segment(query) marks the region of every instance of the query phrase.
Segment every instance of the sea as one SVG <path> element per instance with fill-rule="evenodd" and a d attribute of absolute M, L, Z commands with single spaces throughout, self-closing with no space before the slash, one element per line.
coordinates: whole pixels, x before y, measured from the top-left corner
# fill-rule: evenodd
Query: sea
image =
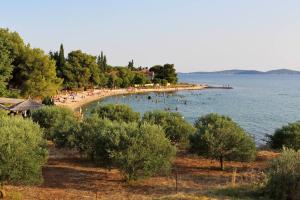
<path fill-rule="evenodd" d="M 203 84 L 207 84 L 211 86 L 218 86 L 229 85 L 234 89 L 209 89 L 194 91 L 180 91 L 169 93 L 153 93 L 108 97 L 99 101 L 93 102 L 85 106 L 84 110 L 87 115 L 99 104 L 107 104 L 111 103 L 118 104 L 126 104 L 142 114 L 147 111 L 158 110 L 167 110 L 173 112 L 180 112 L 188 122 L 194 123 L 196 119 L 210 113 L 217 113 L 229 116 L 250 134 L 254 136 L 257 144 L 265 144 L 266 134 L 273 134 L 275 130 L 289 123 L 300 120 L 300 75 L 286 75 L 280 74 L 276 75 L 264 74 L 202 74 L 191 73 L 187 74 L 179 74 L 179 82 Z"/>

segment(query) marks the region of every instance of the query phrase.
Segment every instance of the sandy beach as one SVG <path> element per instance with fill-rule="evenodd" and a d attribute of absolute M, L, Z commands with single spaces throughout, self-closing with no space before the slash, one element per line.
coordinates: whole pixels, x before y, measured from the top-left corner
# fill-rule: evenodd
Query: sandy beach
<path fill-rule="evenodd" d="M 86 91 L 61 95 L 57 96 L 57 100 L 55 101 L 55 105 L 61 106 L 65 106 L 75 110 L 91 102 L 95 101 L 111 96 L 119 95 L 134 94 L 142 93 L 155 92 L 168 92 L 184 90 L 200 90 L 205 89 L 209 86 L 205 85 L 179 85 L 177 86 L 162 87 L 156 88 L 138 88 L 116 89 L 95 89 L 92 91 Z"/>

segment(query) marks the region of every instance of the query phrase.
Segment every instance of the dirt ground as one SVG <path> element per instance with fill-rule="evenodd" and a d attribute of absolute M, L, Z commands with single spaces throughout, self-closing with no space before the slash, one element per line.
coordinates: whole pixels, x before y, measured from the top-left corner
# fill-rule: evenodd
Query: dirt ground
<path fill-rule="evenodd" d="M 23 199 L 35 199 L 72 200 L 78 199 L 83 200 L 93 199 L 123 200 L 121 199 L 136 200 L 151 199 L 176 194 L 176 174 L 177 176 L 177 192 L 183 194 L 204 193 L 211 189 L 233 184 L 232 183 L 234 167 L 237 169 L 236 178 L 236 184 L 245 184 L 258 181 L 263 177 L 262 172 L 266 166 L 268 160 L 276 156 L 276 153 L 264 151 L 259 151 L 257 160 L 252 163 L 226 162 L 226 171 L 220 171 L 218 162 L 205 159 L 194 156 L 189 156 L 184 153 L 179 153 L 175 162 L 172 173 L 167 177 L 156 177 L 132 183 L 128 183 L 124 182 L 121 174 L 117 169 L 109 170 L 102 168 L 96 167 L 91 163 L 78 157 L 72 152 L 64 150 L 58 150 L 51 145 L 49 159 L 47 164 L 43 170 L 44 183 L 39 186 L 5 186 L 6 193 L 15 192 L 20 193 Z"/>

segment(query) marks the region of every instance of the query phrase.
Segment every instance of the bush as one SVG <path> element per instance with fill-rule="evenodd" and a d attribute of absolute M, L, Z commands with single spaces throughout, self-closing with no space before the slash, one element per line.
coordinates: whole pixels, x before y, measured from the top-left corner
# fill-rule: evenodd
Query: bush
<path fill-rule="evenodd" d="M 274 159 L 270 166 L 268 176 L 268 180 L 266 190 L 269 195 L 272 199 L 279 200 L 300 200 L 300 151 L 296 151 L 291 149 L 284 148 L 282 154 L 278 158 Z"/>
<path fill-rule="evenodd" d="M 145 121 L 151 124 L 155 124 L 161 126 L 164 130 L 166 134 L 167 138 L 169 138 L 172 143 L 181 143 L 186 144 L 190 135 L 194 134 L 196 130 L 191 124 L 186 121 L 180 113 L 174 113 L 162 111 L 153 111 L 151 112 L 147 112 L 144 114 L 143 121 Z"/>
<path fill-rule="evenodd" d="M 131 123 L 127 124 L 100 118 L 95 115 L 82 121 L 80 132 L 76 133 L 75 140 L 76 148 L 82 153 L 86 155 L 97 163 L 110 167 L 114 166 L 119 168 L 124 173 L 127 180 L 138 179 L 138 178 L 151 176 L 159 172 L 168 172 L 170 169 L 172 159 L 176 151 L 167 138 L 165 138 L 163 130 L 157 126 L 146 124 L 140 126 L 136 123 Z"/>
<path fill-rule="evenodd" d="M 255 143 L 252 137 L 245 133 L 243 129 L 234 122 L 228 117 L 215 114 L 210 114 L 200 118 L 196 121 L 195 126 L 197 130 L 196 134 L 190 138 L 191 147 L 191 151 L 200 155 L 220 160 L 220 164 L 222 171 L 224 168 L 223 164 L 224 160 L 241 161 L 251 161 L 255 159 L 256 151 Z"/>
<path fill-rule="evenodd" d="M 101 105 L 96 108 L 92 111 L 93 114 L 97 114 L 99 117 L 103 119 L 106 118 L 113 121 L 131 122 L 135 122 L 139 120 L 140 120 L 140 115 L 138 112 L 134 112 L 130 107 L 126 105 L 121 105 L 110 104 L 106 105 Z"/>
<path fill-rule="evenodd" d="M 52 98 L 48 96 L 47 96 L 43 99 L 42 104 L 52 106 L 50 105 L 54 105 L 54 102 Z"/>
<path fill-rule="evenodd" d="M 74 113 L 71 109 L 67 108 L 60 107 L 54 106 L 45 106 L 43 107 L 33 111 L 32 113 L 32 117 L 33 121 L 38 123 L 41 127 L 45 129 L 45 135 L 47 139 L 55 140 L 54 136 L 57 136 L 56 132 L 61 130 L 61 127 L 68 127 L 68 124 L 73 124 L 76 119 L 76 117 Z"/>
<path fill-rule="evenodd" d="M 43 133 L 39 126 L 28 119 L 24 119 L 20 117 L 16 117 L 0 116 L 0 182 L 6 181 L 10 183 L 17 183 L 34 184 L 41 183 L 42 179 L 42 166 L 45 164 L 47 156 L 47 149 L 46 142 L 43 138 Z"/>
<path fill-rule="evenodd" d="M 281 149 L 283 146 L 297 150 L 299 150 L 300 148 L 300 122 L 295 122 L 282 127 L 282 128 L 276 130 L 274 134 L 275 135 L 267 135 L 268 139 L 268 141 L 267 142 L 270 147 L 276 149 Z"/>
<path fill-rule="evenodd" d="M 170 172 L 172 161 L 175 155 L 175 147 L 173 147 L 168 139 L 164 136 L 164 132 L 160 127 L 147 124 L 142 124 L 140 127 L 135 124 L 129 124 L 127 135 L 122 135 L 120 138 L 120 148 L 112 152 L 112 157 L 123 172 L 127 180 L 135 180 L 139 178 L 149 177 L 154 175 L 158 173 L 163 174 Z M 122 145 L 127 144 L 124 146 Z"/>

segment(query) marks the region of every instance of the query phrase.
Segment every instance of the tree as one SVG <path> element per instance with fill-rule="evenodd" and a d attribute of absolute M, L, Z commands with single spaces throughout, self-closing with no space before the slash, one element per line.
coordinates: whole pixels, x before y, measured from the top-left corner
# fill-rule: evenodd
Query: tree
<path fill-rule="evenodd" d="M 100 105 L 93 110 L 92 113 L 97 115 L 98 116 L 103 119 L 105 119 L 105 118 L 113 121 L 130 122 L 134 122 L 139 121 L 140 117 L 140 115 L 138 112 L 134 112 L 129 106 L 125 105 L 108 104 L 106 105 Z"/>
<path fill-rule="evenodd" d="M 131 62 L 130 60 L 128 64 L 128 69 L 132 70 L 133 72 L 135 70 L 134 66 L 134 62 L 132 58 Z"/>
<path fill-rule="evenodd" d="M 24 119 L 19 117 L 0 116 L 0 182 L 6 181 L 10 183 L 37 184 L 42 183 L 42 166 L 46 163 L 47 157 L 47 145 L 46 140 L 43 139 L 43 132 L 41 128 L 35 123 L 28 119 Z"/>
<path fill-rule="evenodd" d="M 7 29 L 4 29 L 0 28 L 0 96 L 7 95 L 8 91 L 7 90 L 8 83 L 9 83 L 12 77 L 12 74 L 14 67 L 17 63 L 17 58 L 23 50 L 25 47 L 24 43 L 22 39 L 19 35 L 19 34 L 15 32 L 11 32 Z"/>
<path fill-rule="evenodd" d="M 169 82 L 169 83 L 176 84 L 178 80 L 176 71 L 174 67 L 174 64 L 165 64 L 164 66 L 158 65 L 154 66 L 149 70 L 154 72 L 154 79 L 159 80 L 165 80 Z"/>
<path fill-rule="evenodd" d="M 201 117 L 195 122 L 195 127 L 198 129 L 195 135 L 191 136 L 190 140 L 191 146 L 191 151 L 200 155 L 205 156 L 210 158 L 219 159 L 222 171 L 224 168 L 224 160 L 248 161 L 252 161 L 255 157 L 256 153 L 256 149 L 254 140 L 250 135 L 246 134 L 242 128 L 228 117 L 216 114 L 208 114 L 207 116 Z"/>
<path fill-rule="evenodd" d="M 55 140 L 55 136 L 57 131 L 61 129 L 62 126 L 68 126 L 69 123 L 73 124 L 73 121 L 76 121 L 76 117 L 74 113 L 71 109 L 62 107 L 52 106 L 45 106 L 43 107 L 33 111 L 31 116 L 33 121 L 38 123 L 45 131 L 45 135 L 47 139 Z"/>
<path fill-rule="evenodd" d="M 124 174 L 127 180 L 137 179 L 143 177 L 148 177 L 158 173 L 164 173 L 169 172 L 175 153 L 175 149 L 164 135 L 163 130 L 158 126 L 146 124 L 139 125 L 136 123 L 127 123 L 100 119 L 98 116 L 94 115 L 93 116 L 84 120 L 81 124 L 80 131 L 75 136 L 75 146 L 81 153 L 86 155 L 95 162 L 104 166 L 109 167 L 115 166 L 119 168 Z"/>
<path fill-rule="evenodd" d="M 136 72 L 133 80 L 133 84 L 143 85 L 149 82 L 148 78 L 144 75 L 138 72 Z"/>
<path fill-rule="evenodd" d="M 300 122 L 294 122 L 296 123 L 291 123 L 275 131 L 274 135 L 267 135 L 268 139 L 267 143 L 268 143 L 270 147 L 276 149 L 280 149 L 285 146 L 285 147 L 290 148 L 297 150 L 299 150 L 300 148 Z"/>
<path fill-rule="evenodd" d="M 143 117 L 143 121 L 145 121 L 151 124 L 155 124 L 161 126 L 164 130 L 167 138 L 169 138 L 172 143 L 177 144 L 179 143 L 186 144 L 188 141 L 189 136 L 194 134 L 196 130 L 195 129 L 191 124 L 186 121 L 180 113 L 176 113 L 161 111 L 150 111 L 145 113 Z"/>
<path fill-rule="evenodd" d="M 272 199 L 277 200 L 296 200 L 300 199 L 300 151 L 296 151 L 291 149 L 284 148 L 282 152 L 279 157 L 275 158 L 271 163 L 268 170 L 267 177 L 266 192 Z"/>
<path fill-rule="evenodd" d="M 7 88 L 9 80 L 10 80 L 13 69 L 12 63 L 12 59 L 10 56 L 9 49 L 6 47 L 4 39 L 0 37 L 0 96 L 2 96 L 6 94 L 7 92 Z"/>
<path fill-rule="evenodd" d="M 54 61 L 50 60 L 48 56 L 44 54 L 43 50 L 37 49 L 31 49 L 28 45 L 18 58 L 19 64 L 15 68 L 14 73 L 15 73 L 12 80 L 14 84 L 14 86 L 21 89 L 21 94 L 26 97 L 30 96 L 33 97 L 38 97 L 42 98 L 47 96 L 51 96 L 55 95 L 57 91 L 61 86 L 62 80 L 56 77 L 56 69 Z"/>
<path fill-rule="evenodd" d="M 64 71 L 63 72 L 65 79 L 65 86 L 69 88 L 87 88 L 92 85 L 97 84 L 98 84 L 99 78 L 99 71 L 95 68 L 97 68 L 96 61 L 96 57 L 84 53 L 80 50 L 76 50 L 69 53 L 68 56 L 67 63 Z"/>
<path fill-rule="evenodd" d="M 150 177 L 157 174 L 164 174 L 169 172 L 171 168 L 172 162 L 175 156 L 176 152 L 175 147 L 172 146 L 169 140 L 165 137 L 164 132 L 160 127 L 145 123 L 140 125 L 134 124 L 128 124 L 126 128 L 126 134 L 120 135 L 118 140 L 119 142 L 118 148 L 113 149 L 110 156 L 112 157 L 113 161 L 120 169 L 124 174 L 126 180 L 137 180 L 135 179 Z"/>
<path fill-rule="evenodd" d="M 106 57 L 101 50 L 101 54 L 97 57 L 97 62 L 98 66 L 102 72 L 106 72 L 107 70 L 107 66 L 108 68 L 107 64 L 107 60 Z"/>

